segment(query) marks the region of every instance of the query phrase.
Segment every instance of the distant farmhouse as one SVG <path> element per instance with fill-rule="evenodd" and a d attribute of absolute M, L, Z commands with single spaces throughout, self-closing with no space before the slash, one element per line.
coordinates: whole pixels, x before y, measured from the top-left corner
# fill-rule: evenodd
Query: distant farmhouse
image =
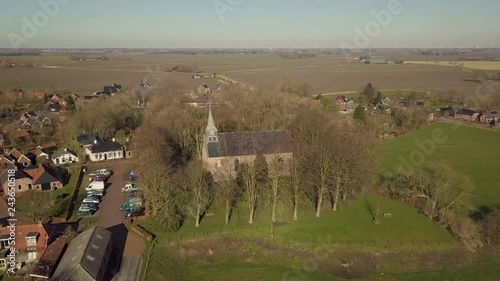
<path fill-rule="evenodd" d="M 388 63 L 385 58 L 369 58 L 371 59 L 367 59 L 363 60 L 363 63 L 368 64 L 386 64 Z"/>
<path fill-rule="evenodd" d="M 211 108 L 209 108 L 209 115 L 203 143 L 202 160 L 204 167 L 211 172 L 215 181 L 221 181 L 231 177 L 235 178 L 239 167 L 242 163 L 252 164 L 258 154 L 263 155 L 269 164 L 273 161 L 280 161 L 282 168 L 281 173 L 286 174 L 291 160 L 293 156 L 289 135 L 286 131 L 270 131 L 248 132 L 218 133 L 212 114 Z"/>

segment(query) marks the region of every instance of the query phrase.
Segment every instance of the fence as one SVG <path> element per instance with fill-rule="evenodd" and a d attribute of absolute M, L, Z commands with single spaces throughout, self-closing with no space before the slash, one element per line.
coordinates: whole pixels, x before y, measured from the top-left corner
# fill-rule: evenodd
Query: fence
<path fill-rule="evenodd" d="M 79 172 L 78 172 L 77 176 L 77 180 L 69 201 L 66 213 L 65 220 L 67 221 L 71 219 L 75 205 L 79 192 L 80 186 L 81 186 L 84 174 L 83 170 L 83 166 L 80 166 Z"/>

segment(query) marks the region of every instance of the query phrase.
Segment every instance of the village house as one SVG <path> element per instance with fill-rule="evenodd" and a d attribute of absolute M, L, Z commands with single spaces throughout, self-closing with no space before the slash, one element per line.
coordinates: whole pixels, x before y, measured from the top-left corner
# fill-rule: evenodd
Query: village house
<path fill-rule="evenodd" d="M 91 146 L 100 141 L 102 141 L 102 139 L 94 135 L 90 134 L 85 134 L 77 137 L 77 141 L 84 150 L 86 150 L 90 148 Z"/>
<path fill-rule="evenodd" d="M 112 141 L 98 141 L 96 140 L 94 144 L 85 150 L 86 154 L 92 162 L 105 161 L 110 160 L 121 159 L 125 158 L 123 146 L 117 142 L 113 139 Z"/>
<path fill-rule="evenodd" d="M 441 117 L 454 117 L 455 115 L 455 110 L 451 107 L 442 107 L 444 108 L 440 108 L 439 110 L 441 114 Z"/>
<path fill-rule="evenodd" d="M 52 276 L 51 280 L 64 281 L 71 281 L 75 280 L 82 281 L 102 281 L 106 275 L 111 254 L 113 249 L 112 244 L 112 233 L 100 227 L 94 227 L 81 233 L 71 241 Z"/>
<path fill-rule="evenodd" d="M 198 87 L 196 92 L 199 94 L 203 95 L 208 94 L 210 94 L 212 92 L 208 85 L 204 83 L 202 84 Z"/>
<path fill-rule="evenodd" d="M 479 121 L 482 122 L 486 123 L 490 123 L 494 120 L 496 124 L 496 122 L 500 117 L 500 111 L 494 110 L 495 111 L 490 111 L 482 113 L 479 117 Z"/>
<path fill-rule="evenodd" d="M 53 228 L 48 226 L 43 225 L 41 221 L 37 224 L 25 225 L 16 224 L 15 233 L 15 245 L 9 245 L 9 239 L 11 236 L 11 230 L 6 227 L 2 227 L 0 231 L 0 270 L 7 270 L 7 259 L 6 255 L 10 250 L 11 246 L 15 248 L 16 256 L 16 262 L 19 264 L 29 264 L 38 260 L 41 255 L 46 249 L 51 242 L 51 238 L 53 234 Z"/>
<path fill-rule="evenodd" d="M 28 129 L 32 128 L 36 126 L 41 128 L 46 125 L 50 125 L 53 121 L 40 111 L 33 112 L 31 111 L 32 112 L 27 112 L 21 115 L 17 124 L 18 127 L 24 129 Z"/>
<path fill-rule="evenodd" d="M 114 95 L 116 93 L 120 92 L 122 88 L 122 86 L 115 83 L 113 85 L 109 86 L 104 86 L 103 88 L 103 92 L 108 94 L 110 95 Z"/>
<path fill-rule="evenodd" d="M 24 169 L 19 169 L 13 165 L 9 166 L 2 172 L 0 177 L 4 194 L 7 194 L 9 189 L 8 182 L 9 175 L 8 172 L 10 170 L 15 170 L 14 178 L 15 182 L 16 193 L 20 193 L 33 190 L 36 191 L 47 191 L 59 189 L 63 187 L 62 181 L 57 173 L 52 169 L 42 164 L 38 164 L 37 166 L 31 167 Z"/>
<path fill-rule="evenodd" d="M 27 156 L 25 155 L 15 148 L 13 148 L 10 152 L 8 156 L 9 157 L 11 158 L 16 165 L 22 168 L 24 167 L 24 168 L 32 165 L 33 163 L 31 159 Z"/>
<path fill-rule="evenodd" d="M 64 147 L 65 148 L 61 148 L 54 152 L 51 156 L 52 160 L 55 165 L 63 164 L 78 163 L 79 161 L 77 154 L 71 151 Z"/>
<path fill-rule="evenodd" d="M 252 164 L 258 154 L 263 155 L 268 163 L 272 163 L 272 161 L 280 161 L 282 168 L 282 173 L 287 174 L 289 164 L 293 157 L 291 148 L 289 134 L 285 131 L 268 131 L 250 132 L 218 133 L 210 107 L 207 125 L 203 142 L 202 157 L 204 168 L 211 172 L 215 181 L 219 181 L 227 179 L 227 177 L 235 177 L 239 166 L 244 163 Z"/>
<path fill-rule="evenodd" d="M 478 121 L 478 119 L 479 113 L 473 110 L 463 108 L 458 110 L 457 110 L 455 114 L 455 118 L 458 119 L 468 121 Z"/>
<path fill-rule="evenodd" d="M 67 236 L 63 236 L 55 239 L 55 241 L 48 245 L 48 246 L 37 262 L 33 264 L 29 272 L 29 277 L 28 281 L 49 280 L 52 276 L 52 275 L 61 259 L 66 248 Z"/>

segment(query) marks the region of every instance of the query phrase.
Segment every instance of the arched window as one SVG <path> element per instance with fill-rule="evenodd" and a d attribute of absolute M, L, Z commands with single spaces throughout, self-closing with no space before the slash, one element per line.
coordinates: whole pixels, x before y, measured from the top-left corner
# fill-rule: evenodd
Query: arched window
<path fill-rule="evenodd" d="M 236 159 L 234 163 L 234 171 L 238 171 L 239 167 L 239 163 L 240 164 L 238 159 Z"/>

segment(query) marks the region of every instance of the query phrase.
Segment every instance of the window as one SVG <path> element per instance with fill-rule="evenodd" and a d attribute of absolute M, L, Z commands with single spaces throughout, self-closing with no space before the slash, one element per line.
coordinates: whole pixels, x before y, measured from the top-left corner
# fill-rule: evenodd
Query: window
<path fill-rule="evenodd" d="M 28 189 L 31 190 L 32 190 L 32 184 L 28 184 Z"/>
<path fill-rule="evenodd" d="M 18 185 L 18 190 L 21 190 L 22 189 L 21 185 Z"/>
<path fill-rule="evenodd" d="M 33 251 L 33 250 L 30 252 L 28 252 L 28 260 L 36 260 L 37 258 L 38 253 L 35 251 L 37 250 Z"/>
<path fill-rule="evenodd" d="M 35 246 L 37 245 L 36 236 L 32 237 L 26 237 L 27 246 Z"/>
<path fill-rule="evenodd" d="M 0 259 L 0 269 L 5 269 L 6 267 L 6 263 L 5 259 Z"/>

